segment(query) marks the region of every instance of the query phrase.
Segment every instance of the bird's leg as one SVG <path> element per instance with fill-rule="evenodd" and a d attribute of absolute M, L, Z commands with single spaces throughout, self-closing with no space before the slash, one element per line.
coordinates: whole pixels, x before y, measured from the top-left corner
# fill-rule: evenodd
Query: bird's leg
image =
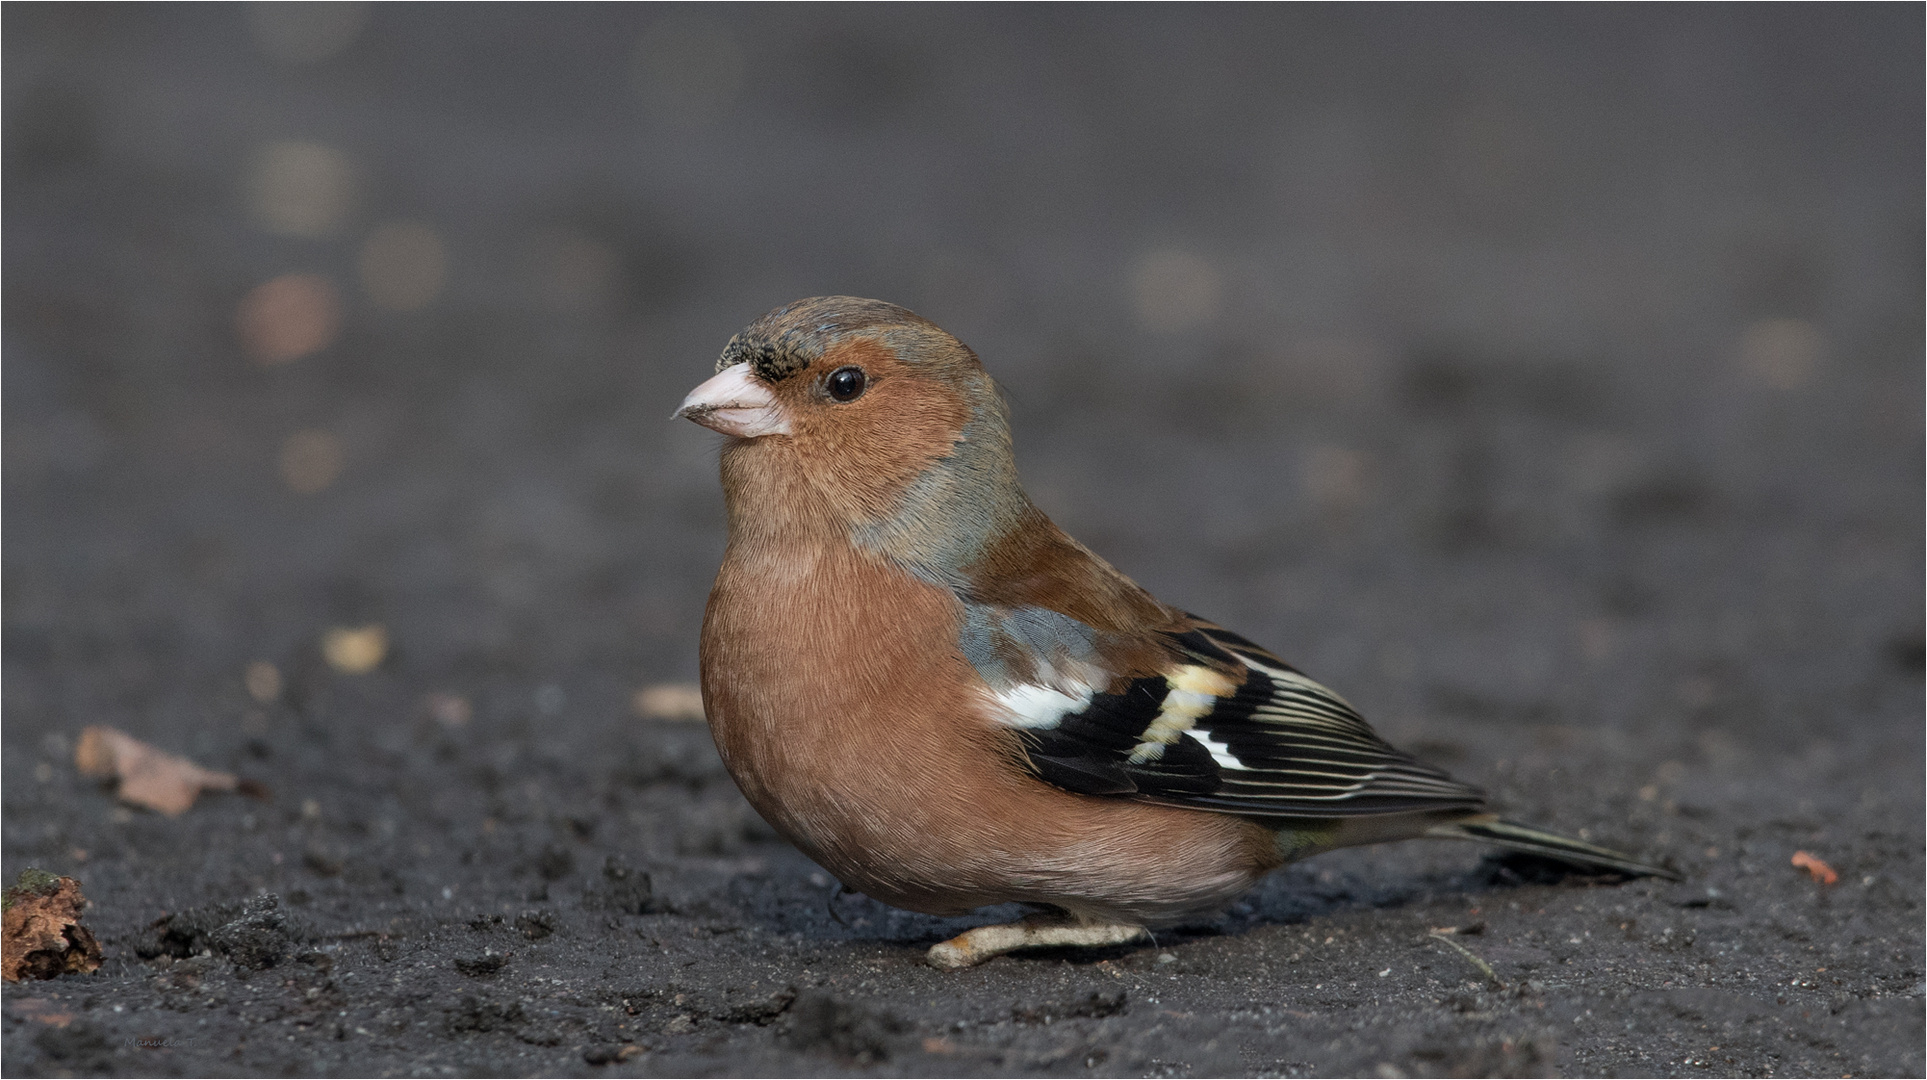
<path fill-rule="evenodd" d="M 931 947 L 926 958 L 932 966 L 947 970 L 967 968 L 1016 950 L 1050 946 L 1097 947 L 1124 944 L 1150 937 L 1143 926 L 1086 922 L 1064 915 L 1033 915 L 1014 923 L 979 927 Z"/>
<path fill-rule="evenodd" d="M 837 909 L 837 902 L 845 895 L 862 895 L 858 890 L 852 889 L 839 881 L 830 893 L 826 902 L 826 909 L 831 918 L 839 925 L 847 929 L 849 925 L 842 917 Z"/>

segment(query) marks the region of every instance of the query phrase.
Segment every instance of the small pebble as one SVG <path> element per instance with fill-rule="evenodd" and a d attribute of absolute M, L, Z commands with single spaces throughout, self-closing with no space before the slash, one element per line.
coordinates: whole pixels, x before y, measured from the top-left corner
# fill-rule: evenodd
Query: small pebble
<path fill-rule="evenodd" d="M 635 713 L 647 719 L 695 722 L 702 722 L 705 717 L 700 688 L 694 684 L 676 683 L 664 683 L 650 686 L 637 691 L 632 702 Z"/>

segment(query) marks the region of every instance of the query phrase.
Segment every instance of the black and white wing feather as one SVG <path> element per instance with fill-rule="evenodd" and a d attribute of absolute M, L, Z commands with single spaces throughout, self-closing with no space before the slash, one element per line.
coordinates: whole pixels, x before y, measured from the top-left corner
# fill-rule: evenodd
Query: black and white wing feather
<path fill-rule="evenodd" d="M 1163 673 L 1073 695 L 1051 690 L 1029 699 L 1016 726 L 1031 769 L 1042 779 L 1078 793 L 1127 797 L 1257 817 L 1328 818 L 1424 811 L 1480 810 L 1485 802 L 1482 793 L 1395 749 L 1378 736 L 1343 699 L 1243 637 L 1202 621 L 1189 631 L 1168 635 L 1174 661 Z"/>

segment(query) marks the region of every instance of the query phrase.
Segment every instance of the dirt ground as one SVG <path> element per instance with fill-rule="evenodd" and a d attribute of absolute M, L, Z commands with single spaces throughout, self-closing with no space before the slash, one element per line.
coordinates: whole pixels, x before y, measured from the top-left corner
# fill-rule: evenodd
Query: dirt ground
<path fill-rule="evenodd" d="M 1923 12 L 1917 5 L 1681 8 L 345 7 L 6 5 L 4 23 L 4 866 L 79 877 L 107 960 L 98 972 L 4 988 L 6 1075 L 1921 1075 L 1923 1068 Z M 701 722 L 639 716 L 636 690 L 694 679 L 696 628 L 724 538 L 713 435 L 666 417 L 738 327 L 781 301 L 832 292 L 906 303 L 970 342 L 1011 395 L 1020 466 L 1035 498 L 1069 530 L 1162 596 L 1264 642 L 1349 697 L 1391 739 L 1489 789 L 1509 813 L 1673 862 L 1685 883 L 1542 882 L 1449 844 L 1346 851 L 1284 869 L 1220 919 L 1161 934 L 1152 947 L 1017 956 L 951 975 L 921 965 L 926 946 L 979 920 L 913 916 L 849 895 L 758 821 L 722 772 Z M 126 806 L 74 768 L 76 737 L 99 723 L 267 786 L 267 799 L 212 793 L 177 819 Z M 360 649 L 323 649 L 329 631 L 380 625 L 388 644 Z M 1801 850 L 1838 870 L 1829 886 L 1790 863 Z"/>

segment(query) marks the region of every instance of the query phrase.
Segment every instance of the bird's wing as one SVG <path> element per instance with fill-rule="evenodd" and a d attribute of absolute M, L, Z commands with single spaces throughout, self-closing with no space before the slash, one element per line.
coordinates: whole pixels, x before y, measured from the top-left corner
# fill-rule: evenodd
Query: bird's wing
<path fill-rule="evenodd" d="M 1376 734 L 1345 700 L 1239 635 L 1198 619 L 1185 628 L 1163 632 L 1171 659 L 1157 675 L 1111 679 L 1101 689 L 1057 679 L 1052 686 L 1018 684 L 997 695 L 1003 721 L 1016 729 L 1030 769 L 1042 779 L 1078 793 L 1127 797 L 1250 816 L 1312 818 L 1482 808 L 1482 793 L 1395 749 Z"/>

